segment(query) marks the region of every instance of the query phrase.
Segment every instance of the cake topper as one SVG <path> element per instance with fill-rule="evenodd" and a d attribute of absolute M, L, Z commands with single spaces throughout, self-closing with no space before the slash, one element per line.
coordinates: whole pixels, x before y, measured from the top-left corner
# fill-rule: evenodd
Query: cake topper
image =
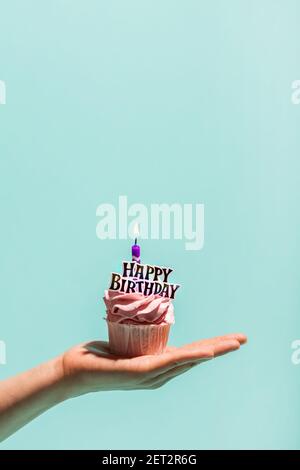
<path fill-rule="evenodd" d="M 133 293 L 140 293 L 145 296 L 154 295 L 159 295 L 167 298 L 174 299 L 176 293 L 180 286 L 177 284 L 172 284 L 168 282 L 169 275 L 173 272 L 174 269 L 151 265 L 136 263 L 135 261 L 131 262 L 123 261 L 123 271 L 122 275 L 117 273 L 112 273 L 111 277 L 110 290 L 118 291 L 126 294 Z"/>
<path fill-rule="evenodd" d="M 139 234 L 139 228 L 137 222 L 133 229 L 135 240 L 131 248 L 132 258 L 132 262 L 123 261 L 123 271 L 122 275 L 117 273 L 112 273 L 109 290 L 116 291 L 127 294 L 134 293 L 139 293 L 144 295 L 144 296 L 157 295 L 171 299 L 174 299 L 176 292 L 180 286 L 177 284 L 172 284 L 168 282 L 168 277 L 173 271 L 173 269 L 153 265 L 141 264 L 140 261 L 140 247 L 137 243 L 137 239 Z"/>

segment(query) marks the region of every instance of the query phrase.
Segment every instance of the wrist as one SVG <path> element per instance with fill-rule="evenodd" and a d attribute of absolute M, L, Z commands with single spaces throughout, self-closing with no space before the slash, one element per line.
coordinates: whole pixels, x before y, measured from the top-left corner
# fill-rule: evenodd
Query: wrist
<path fill-rule="evenodd" d="M 63 365 L 63 355 L 54 358 L 40 365 L 35 369 L 35 373 L 39 377 L 39 381 L 38 392 L 41 392 L 41 396 L 46 398 L 47 402 L 52 405 L 57 404 L 69 398 L 69 393 L 68 382 L 65 377 Z"/>
<path fill-rule="evenodd" d="M 77 382 L 73 376 L 69 374 L 65 367 L 64 360 L 64 354 L 63 354 L 51 360 L 46 364 L 48 372 L 50 379 L 50 387 L 52 390 L 52 397 L 55 405 L 68 399 L 80 394 L 77 389 Z"/>

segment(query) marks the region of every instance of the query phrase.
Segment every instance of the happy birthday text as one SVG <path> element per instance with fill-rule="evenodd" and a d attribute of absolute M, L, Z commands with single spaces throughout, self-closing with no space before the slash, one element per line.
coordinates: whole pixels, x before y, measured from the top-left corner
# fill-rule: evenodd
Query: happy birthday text
<path fill-rule="evenodd" d="M 146 296 L 153 295 L 159 295 L 167 298 L 174 299 L 176 293 L 180 286 L 177 284 L 172 284 L 168 282 L 168 278 L 173 271 L 171 268 L 167 268 L 149 265 L 145 265 L 134 262 L 123 262 L 123 271 L 122 275 L 117 273 L 112 273 L 111 279 L 110 290 L 118 291 L 124 293 L 140 293 Z"/>

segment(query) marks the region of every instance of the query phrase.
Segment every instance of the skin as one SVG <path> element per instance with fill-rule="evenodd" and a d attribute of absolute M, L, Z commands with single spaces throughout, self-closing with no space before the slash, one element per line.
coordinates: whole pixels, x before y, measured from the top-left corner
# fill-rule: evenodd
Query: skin
<path fill-rule="evenodd" d="M 169 347 L 164 354 L 129 358 L 118 357 L 110 353 L 109 346 L 106 342 L 96 341 L 82 344 L 74 347 L 60 356 L 21 374 L 0 382 L 0 442 L 45 411 L 63 401 L 73 397 L 92 392 L 118 390 L 128 390 L 157 389 L 169 381 L 194 367 L 219 356 L 235 351 L 248 340 L 244 334 L 232 334 L 199 341 L 180 347 Z"/>

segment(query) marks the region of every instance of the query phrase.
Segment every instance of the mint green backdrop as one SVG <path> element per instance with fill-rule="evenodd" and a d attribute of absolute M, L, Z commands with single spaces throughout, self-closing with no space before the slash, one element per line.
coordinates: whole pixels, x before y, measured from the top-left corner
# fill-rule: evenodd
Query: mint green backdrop
<path fill-rule="evenodd" d="M 298 0 L 162 1 L 0 0 L 0 79 L 7 83 L 6 105 L 0 106 L 0 175 L 1 258 L 0 337 L 7 345 L 7 366 L 0 366 L 1 379 L 15 374 L 53 356 L 81 341 L 106 337 L 101 297 L 111 271 L 120 269 L 120 262 L 129 255 L 130 241 L 100 241 L 95 235 L 97 206 L 103 202 L 117 203 L 118 194 L 128 195 L 129 203 L 205 203 L 205 243 L 202 251 L 185 251 L 183 241 L 143 241 L 143 261 L 173 266 L 182 288 L 176 299 L 176 321 L 171 340 L 175 344 L 238 330 L 249 334 L 249 344 L 239 352 L 204 365 L 156 391 L 102 393 L 78 398 L 52 409 L 3 443 L 3 449 L 60 448 L 300 448 L 300 367 L 291 363 L 291 342 L 300 337 L 299 303 L 299 206 L 300 188 L 299 131 L 300 107 L 291 103 L 291 83 L 300 76 L 300 5 Z"/>

